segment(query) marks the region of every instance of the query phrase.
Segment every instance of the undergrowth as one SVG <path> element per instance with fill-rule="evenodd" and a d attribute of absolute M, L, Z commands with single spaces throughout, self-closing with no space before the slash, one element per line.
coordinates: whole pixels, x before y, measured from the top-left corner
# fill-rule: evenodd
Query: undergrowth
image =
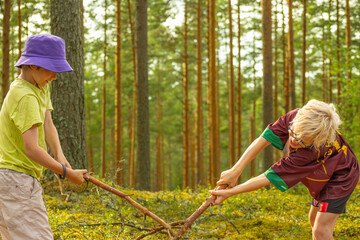
<path fill-rule="evenodd" d="M 205 213 L 198 218 L 182 239 L 286 239 L 311 239 L 311 228 L 307 218 L 311 200 L 306 188 L 302 186 L 298 186 L 283 193 L 273 188 L 268 190 L 264 189 L 231 197 L 222 204 L 208 209 Z M 160 226 L 152 218 L 148 217 L 124 200 L 90 183 L 87 189 L 83 191 L 84 186 L 75 186 L 66 180 L 62 184 L 64 193 L 69 195 L 66 202 L 67 196 L 60 194 L 60 186 L 56 179 L 43 183 L 49 216 L 49 221 L 53 231 L 55 239 L 88 239 L 92 240 L 111 239 L 134 239 L 151 231 L 153 227 Z M 128 194 L 136 201 L 148 209 L 168 223 L 184 220 L 196 210 L 209 195 L 207 188 L 200 188 L 194 191 L 188 189 L 158 192 L 138 191 L 130 189 L 126 189 L 116 186 L 118 190 Z M 354 239 L 359 236 L 360 228 L 360 189 L 356 188 L 347 205 L 347 214 L 341 215 L 335 227 L 335 239 Z M 144 238 L 145 239 L 168 239 L 166 231 L 162 231 Z M 112 183 L 103 181 L 109 185 L 115 187 Z"/>

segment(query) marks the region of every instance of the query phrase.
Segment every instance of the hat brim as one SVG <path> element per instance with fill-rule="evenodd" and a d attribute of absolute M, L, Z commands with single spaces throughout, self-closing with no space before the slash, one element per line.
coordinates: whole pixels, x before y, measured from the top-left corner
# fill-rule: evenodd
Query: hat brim
<path fill-rule="evenodd" d="M 47 58 L 37 57 L 21 56 L 15 65 L 15 67 L 21 68 L 22 65 L 33 65 L 38 66 L 47 70 L 57 73 L 73 71 L 73 70 L 66 60 L 62 59 Z"/>

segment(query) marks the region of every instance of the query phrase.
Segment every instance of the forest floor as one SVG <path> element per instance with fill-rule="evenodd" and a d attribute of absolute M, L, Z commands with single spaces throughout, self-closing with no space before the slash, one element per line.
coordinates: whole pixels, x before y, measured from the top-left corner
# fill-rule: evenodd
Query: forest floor
<path fill-rule="evenodd" d="M 231 197 L 222 204 L 208 209 L 205 213 L 198 218 L 182 239 L 302 239 L 311 239 L 311 228 L 307 219 L 311 201 L 311 197 L 304 186 L 300 185 L 283 193 L 274 188 L 268 190 L 264 189 Z M 159 224 L 149 217 L 145 218 L 144 214 L 123 199 L 112 194 L 90 183 L 84 192 L 84 186 L 76 186 L 65 180 L 62 185 L 63 192 L 70 196 L 60 195 L 60 183 L 54 178 L 42 183 L 45 191 L 50 224 L 53 230 L 55 239 L 88 239 L 92 240 L 113 239 L 135 239 L 140 236 L 147 233 Z M 203 202 L 209 196 L 207 188 L 200 188 L 194 192 L 190 189 L 158 192 L 139 191 L 130 189 L 126 189 L 116 186 L 116 189 L 128 194 L 136 201 L 148 209 L 168 223 L 184 220 L 192 214 Z M 360 190 L 358 186 L 351 197 L 347 206 L 347 214 L 341 215 L 335 227 L 335 239 L 355 239 L 360 237 Z M 168 239 L 166 231 L 162 231 L 144 238 L 145 239 Z M 105 182 L 112 187 L 112 182 Z"/>

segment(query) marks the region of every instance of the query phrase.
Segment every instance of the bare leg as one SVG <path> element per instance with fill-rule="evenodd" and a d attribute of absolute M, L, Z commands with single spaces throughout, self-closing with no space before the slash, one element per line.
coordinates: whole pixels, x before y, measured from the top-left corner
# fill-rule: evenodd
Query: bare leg
<path fill-rule="evenodd" d="M 337 214 L 325 212 L 317 212 L 316 215 L 313 227 L 312 228 L 313 239 L 316 240 L 334 240 L 333 235 L 334 227 L 338 218 L 340 214 Z M 309 216 L 310 218 L 310 213 Z"/>
<path fill-rule="evenodd" d="M 314 227 L 314 225 L 316 217 L 318 211 L 318 207 L 316 207 L 312 205 L 311 206 L 308 217 L 309 221 L 311 225 L 311 227 Z"/>
<path fill-rule="evenodd" d="M 312 228 L 313 229 L 315 222 L 316 216 L 318 211 L 318 207 L 316 207 L 312 205 L 311 206 L 308 217 L 310 223 Z M 316 240 L 314 236 L 313 237 L 313 238 L 311 239 Z"/>

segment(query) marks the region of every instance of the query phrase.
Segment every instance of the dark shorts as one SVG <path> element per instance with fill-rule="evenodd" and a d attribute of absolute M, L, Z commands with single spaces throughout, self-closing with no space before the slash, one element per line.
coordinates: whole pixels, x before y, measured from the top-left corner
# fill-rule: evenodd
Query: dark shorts
<path fill-rule="evenodd" d="M 318 212 L 326 212 L 338 214 L 345 213 L 346 211 L 346 204 L 352 193 L 350 193 L 350 194 L 342 198 L 336 199 L 330 199 L 319 201 L 318 201 L 314 199 L 312 200 L 312 204 L 314 207 L 318 207 Z"/>

